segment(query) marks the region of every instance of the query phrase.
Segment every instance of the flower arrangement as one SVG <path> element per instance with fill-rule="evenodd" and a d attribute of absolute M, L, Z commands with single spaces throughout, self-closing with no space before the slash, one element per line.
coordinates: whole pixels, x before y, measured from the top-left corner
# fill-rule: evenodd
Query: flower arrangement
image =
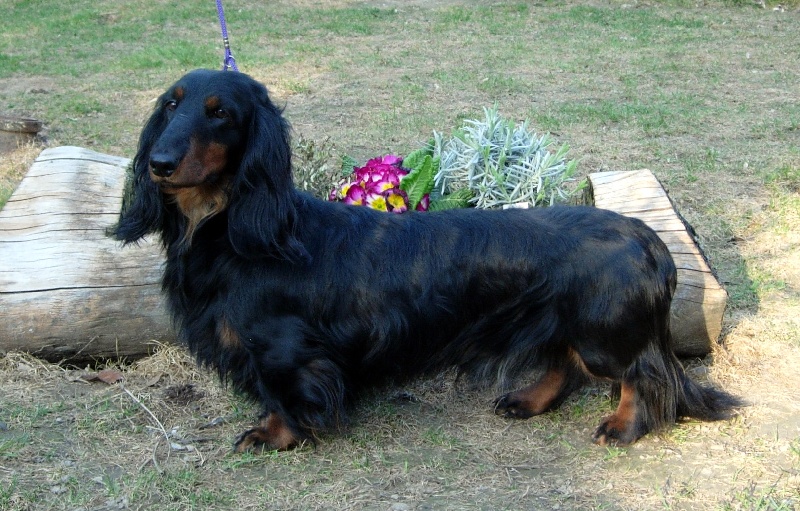
<path fill-rule="evenodd" d="M 566 161 L 568 146 L 564 145 L 554 152 L 548 150 L 552 142 L 548 135 L 538 135 L 529 129 L 527 121 L 517 125 L 501 117 L 496 109 L 485 109 L 485 120 L 468 120 L 447 139 L 436 131 L 429 143 L 404 158 L 391 154 L 372 159 L 361 167 L 350 157 L 344 157 L 342 169 L 347 178 L 332 189 L 327 199 L 394 213 L 402 213 L 410 210 L 431 211 L 472 206 L 486 208 L 525 204 L 532 206 L 546 205 L 565 201 L 583 187 L 584 182 L 570 190 L 564 185 L 574 180 L 576 161 Z"/>
<path fill-rule="evenodd" d="M 408 185 L 404 183 L 405 179 L 411 173 L 411 169 L 402 167 L 403 159 L 398 156 L 391 154 L 369 160 L 363 167 L 353 167 L 353 172 L 345 181 L 331 191 L 328 200 L 339 201 L 352 205 L 365 205 L 378 210 L 396 213 L 400 213 L 413 209 L 424 211 L 428 209 L 429 201 L 429 192 L 413 201 L 408 192 Z"/>

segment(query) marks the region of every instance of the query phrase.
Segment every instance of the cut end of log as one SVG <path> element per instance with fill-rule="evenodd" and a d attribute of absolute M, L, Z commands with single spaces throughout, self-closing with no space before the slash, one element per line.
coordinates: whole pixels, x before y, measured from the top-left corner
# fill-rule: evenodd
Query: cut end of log
<path fill-rule="evenodd" d="M 0 153 L 10 152 L 25 144 L 34 140 L 37 134 L 41 132 L 43 125 L 41 121 L 31 118 L 0 115 Z"/>

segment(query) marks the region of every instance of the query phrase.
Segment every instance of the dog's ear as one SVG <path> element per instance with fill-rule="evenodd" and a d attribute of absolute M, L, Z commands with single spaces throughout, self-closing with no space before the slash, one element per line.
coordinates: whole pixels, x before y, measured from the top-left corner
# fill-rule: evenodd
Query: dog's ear
<path fill-rule="evenodd" d="M 295 232 L 297 215 L 292 176 L 289 126 L 280 109 L 271 102 L 265 88 L 259 84 L 254 84 L 255 92 L 251 97 L 254 107 L 240 165 L 233 183 L 229 208 L 228 227 L 229 238 L 233 247 L 240 256 L 255 259 L 267 256 L 284 258 L 295 261 L 306 260 L 309 256 L 305 248 L 297 238 Z"/>
<path fill-rule="evenodd" d="M 146 123 L 140 136 L 137 152 L 127 173 L 121 211 L 118 223 L 109 230 L 110 234 L 117 239 L 127 244 L 138 241 L 146 235 L 163 228 L 164 207 L 158 187 L 149 177 L 149 162 L 151 148 L 165 128 L 166 124 L 166 118 L 162 106 L 163 100 L 159 99 L 154 112 Z"/>

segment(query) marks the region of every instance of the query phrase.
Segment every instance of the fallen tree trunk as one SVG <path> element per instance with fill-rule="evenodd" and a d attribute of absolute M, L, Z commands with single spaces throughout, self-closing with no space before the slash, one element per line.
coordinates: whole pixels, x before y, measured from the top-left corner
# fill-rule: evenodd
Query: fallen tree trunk
<path fill-rule="evenodd" d="M 94 359 L 138 358 L 149 353 L 153 341 L 172 342 L 175 338 L 160 289 L 163 256 L 160 245 L 151 240 L 126 248 L 106 235 L 106 229 L 118 220 L 128 160 L 74 147 L 61 147 L 44 150 L 0 213 L 0 339 L 0 350 L 22 350 L 48 360 L 78 362 Z M 589 176 L 595 205 L 642 218 L 656 230 L 668 244 L 679 268 L 679 285 L 672 312 L 676 351 L 681 355 L 705 355 L 719 334 L 727 295 L 717 283 L 695 243 L 661 187 L 649 171 L 600 173 Z"/>
<path fill-rule="evenodd" d="M 162 254 L 159 245 L 150 241 L 123 248 L 120 243 L 106 236 L 106 229 L 118 219 L 128 160 L 74 147 L 60 147 L 43 151 L 0 213 L 0 307 L 2 314 L 0 325 L 0 350 L 25 350 L 44 359 L 79 361 L 95 358 L 139 357 L 147 353 L 152 340 L 175 339 L 160 290 Z"/>

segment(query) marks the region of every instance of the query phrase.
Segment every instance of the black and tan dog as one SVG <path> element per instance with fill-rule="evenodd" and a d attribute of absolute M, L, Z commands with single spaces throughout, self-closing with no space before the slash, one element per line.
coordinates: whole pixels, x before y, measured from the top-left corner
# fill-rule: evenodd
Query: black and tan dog
<path fill-rule="evenodd" d="M 621 395 L 618 410 L 599 425 L 592 438 L 598 443 L 628 444 L 685 416 L 711 421 L 727 417 L 741 401 L 725 392 L 697 384 L 688 378 L 671 349 L 669 314 L 677 273 L 669 252 L 657 235 L 640 221 L 588 206 L 501 211 L 460 210 L 396 215 L 315 199 L 293 188 L 288 125 L 262 85 L 242 73 L 200 70 L 185 75 L 161 97 L 143 132 L 134 162 L 134 196 L 124 209 L 114 235 L 128 244 L 150 233 L 160 233 L 167 255 L 163 286 L 182 338 L 201 363 L 215 367 L 221 378 L 250 395 L 264 407 L 261 423 L 238 438 L 238 451 L 257 445 L 284 450 L 344 423 L 348 404 L 365 388 L 451 367 L 482 381 L 504 381 L 536 368 L 544 373 L 536 383 L 496 399 L 495 413 L 523 419 L 553 409 L 591 378 L 617 383 Z"/>

